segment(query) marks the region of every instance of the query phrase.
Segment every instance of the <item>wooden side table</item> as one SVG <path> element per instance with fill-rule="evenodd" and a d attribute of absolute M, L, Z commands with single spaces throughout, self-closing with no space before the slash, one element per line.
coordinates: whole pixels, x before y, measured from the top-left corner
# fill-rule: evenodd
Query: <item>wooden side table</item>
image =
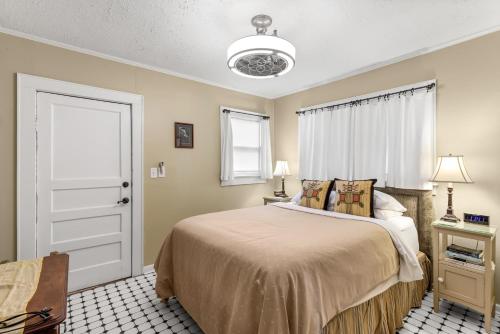
<path fill-rule="evenodd" d="M 282 202 L 290 202 L 291 198 L 290 197 L 286 197 L 268 196 L 264 196 L 263 198 L 264 202 L 264 205 L 266 205 L 269 203 Z"/>
<path fill-rule="evenodd" d="M 38 286 L 35 293 L 29 302 L 27 308 L 28 311 L 35 310 L 39 310 L 44 307 L 48 307 L 52 308 L 51 314 L 52 318 L 46 322 L 40 325 L 32 327 L 24 331 L 27 333 L 35 333 L 54 334 L 59 333 L 59 326 L 66 319 L 67 297 L 69 257 L 67 254 L 52 253 L 51 255 L 43 258 L 43 264 Z"/>
<path fill-rule="evenodd" d="M 6 323 L 13 325 L 10 327 L 5 327 L 0 331 L 3 333 L 11 332 L 16 333 L 58 334 L 60 325 L 66 318 L 69 257 L 67 254 L 58 254 L 54 253 L 49 256 L 43 257 L 40 268 L 40 274 L 37 286 L 33 294 L 29 300 L 20 300 L 23 304 L 27 302 L 25 311 L 32 317 L 23 317 L 24 311 L 18 310 L 16 314 L 8 314 L 6 318 L 14 317 Z M 9 284 L 12 284 L 15 289 L 17 284 L 22 291 L 21 285 L 30 283 L 29 281 L 25 283 L 24 279 L 32 279 L 29 273 L 26 277 L 9 277 Z M 16 263 L 11 263 L 9 269 L 12 273 L 17 273 Z M 8 309 L 9 305 L 0 305 Z M 19 295 L 24 297 L 24 292 Z M 5 304 L 10 300 L 4 300 Z M 30 269 L 27 272 L 31 273 Z"/>
<path fill-rule="evenodd" d="M 491 329 L 491 319 L 495 312 L 495 291 L 494 287 L 495 257 L 496 227 L 464 223 L 451 223 L 439 220 L 432 223 L 433 257 L 433 284 L 434 312 L 439 312 L 439 297 L 461 304 L 484 314 L 485 330 L 489 333 Z M 484 266 L 470 264 L 454 260 L 446 257 L 446 248 L 448 244 L 448 236 L 456 236 L 484 242 Z"/>

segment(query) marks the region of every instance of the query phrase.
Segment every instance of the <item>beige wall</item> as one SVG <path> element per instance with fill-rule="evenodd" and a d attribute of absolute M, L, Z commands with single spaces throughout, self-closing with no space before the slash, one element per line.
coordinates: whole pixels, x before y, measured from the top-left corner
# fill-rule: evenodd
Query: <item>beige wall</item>
<path fill-rule="evenodd" d="M 465 43 L 272 101 L 114 62 L 6 35 L 0 34 L 0 175 L 2 190 L 0 194 L 0 260 L 15 258 L 16 106 L 15 72 L 20 72 L 106 88 L 142 94 L 145 98 L 145 174 L 161 160 L 166 162 L 167 177 L 163 179 L 150 179 L 145 175 L 145 264 L 152 263 L 162 240 L 173 224 L 182 218 L 200 213 L 260 204 L 262 195 L 271 193 L 272 185 L 254 185 L 223 188 L 219 186 L 219 126 L 218 109 L 220 104 L 271 114 L 275 135 L 273 159 L 289 160 L 292 172 L 297 174 L 297 117 L 294 112 L 301 107 L 431 79 L 438 79 L 437 116 L 437 154 L 460 153 L 465 155 L 466 165 L 475 183 L 470 185 L 457 184 L 455 191 L 455 209 L 460 217 L 464 211 L 490 215 L 493 225 L 500 219 L 500 99 L 500 33 L 495 33 Z M 195 124 L 195 150 L 173 148 L 173 121 L 191 122 Z M 445 188 L 441 186 L 435 199 L 437 216 L 445 212 Z M 288 178 L 287 187 L 289 193 L 297 192 L 299 184 L 293 176 Z M 497 291 L 500 291 L 500 275 L 496 275 Z"/>
<path fill-rule="evenodd" d="M 271 194 L 272 184 L 219 187 L 220 154 L 219 105 L 223 105 L 273 114 L 273 101 L 126 65 L 6 35 L 0 33 L 0 178 L 1 182 L 0 201 L 0 260 L 13 260 L 16 255 L 16 200 L 16 72 L 24 73 L 111 89 L 142 94 L 145 99 L 144 126 L 144 143 L 145 191 L 144 198 L 145 264 L 152 264 L 164 237 L 174 223 L 185 217 L 207 212 L 262 204 L 262 195 Z M 195 138 L 194 149 L 174 149 L 173 125 L 175 121 L 194 123 Z M 157 166 L 159 161 L 165 161 L 167 177 L 163 179 L 150 179 L 147 174 L 150 168 Z"/>
<path fill-rule="evenodd" d="M 463 211 L 490 215 L 493 225 L 499 225 L 500 213 L 500 31 L 477 39 L 352 77 L 284 97 L 275 100 L 276 159 L 289 160 L 292 173 L 297 175 L 297 118 L 295 111 L 303 107 L 431 79 L 437 79 L 437 154 L 464 154 L 466 166 L 475 184 L 455 184 L 454 206 L 457 214 L 461 218 Z M 441 185 L 434 202 L 437 217 L 444 215 L 446 204 L 445 185 Z M 288 181 L 289 194 L 299 190 L 299 184 L 292 175 Z M 497 299 L 500 295 L 500 275 L 496 275 Z M 500 246 L 497 252 L 500 257 Z"/>

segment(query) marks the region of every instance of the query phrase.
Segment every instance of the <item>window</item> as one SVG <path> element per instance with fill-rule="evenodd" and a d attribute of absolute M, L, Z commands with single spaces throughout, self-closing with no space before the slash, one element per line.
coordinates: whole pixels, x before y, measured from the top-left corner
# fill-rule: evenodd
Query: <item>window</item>
<path fill-rule="evenodd" d="M 233 116 L 231 120 L 232 125 L 233 143 L 233 175 L 236 177 L 260 177 L 260 152 L 261 148 L 260 137 L 260 117 L 242 118 Z"/>
<path fill-rule="evenodd" d="M 246 184 L 257 183 L 265 183 L 267 179 L 272 178 L 271 161 L 270 140 L 269 117 L 264 117 L 254 113 L 240 111 L 230 110 L 226 108 L 221 108 L 221 185 L 228 185 Z"/>

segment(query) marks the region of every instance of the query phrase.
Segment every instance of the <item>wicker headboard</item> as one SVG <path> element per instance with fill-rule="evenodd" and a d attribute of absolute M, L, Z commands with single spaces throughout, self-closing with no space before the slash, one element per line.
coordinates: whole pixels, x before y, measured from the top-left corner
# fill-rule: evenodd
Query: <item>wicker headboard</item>
<path fill-rule="evenodd" d="M 403 215 L 413 218 L 414 221 L 417 228 L 420 248 L 420 251 L 424 252 L 430 259 L 432 255 L 431 224 L 434 219 L 434 213 L 432 201 L 432 191 L 428 190 L 415 190 L 395 188 L 385 187 L 387 188 L 376 188 L 380 191 L 389 194 L 398 200 L 403 206 L 407 208 L 407 212 Z"/>

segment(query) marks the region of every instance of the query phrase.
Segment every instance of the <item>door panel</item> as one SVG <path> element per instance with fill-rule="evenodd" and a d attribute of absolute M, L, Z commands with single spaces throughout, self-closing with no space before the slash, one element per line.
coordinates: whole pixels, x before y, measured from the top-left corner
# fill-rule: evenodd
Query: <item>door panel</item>
<path fill-rule="evenodd" d="M 91 217 L 79 219 L 56 221 L 52 222 L 52 234 L 51 236 L 53 244 L 73 240 L 80 240 L 86 238 L 98 237 L 103 235 L 118 234 L 122 233 L 121 222 L 121 215 L 116 214 L 107 216 Z"/>
<path fill-rule="evenodd" d="M 47 93 L 37 93 L 37 256 L 45 256 L 54 251 L 67 252 L 70 256 L 69 290 L 73 291 L 131 275 L 131 204 L 116 204 L 124 197 L 130 198 L 132 187 L 122 188 L 123 181 L 131 182 L 131 117 L 129 105 L 99 101 Z"/>
<path fill-rule="evenodd" d="M 53 211 L 58 211 L 71 210 L 77 208 L 86 208 L 99 207 L 114 206 L 115 202 L 115 199 L 120 198 L 121 194 L 121 189 L 118 187 L 102 187 L 100 188 L 90 188 L 68 189 L 57 189 L 52 192 L 52 205 Z"/>
<path fill-rule="evenodd" d="M 115 107 L 128 108 L 122 105 L 103 102 L 66 97 L 60 97 L 66 99 L 83 100 L 84 103 L 74 104 L 51 104 L 52 146 L 52 174 L 54 180 L 93 178 L 102 178 L 121 177 L 120 160 L 121 153 L 119 149 L 121 145 L 121 123 L 122 113 Z M 114 110 L 106 109 L 106 106 L 96 106 L 96 104 L 107 104 L 112 106 Z M 100 107 L 105 109 L 96 109 Z"/>

